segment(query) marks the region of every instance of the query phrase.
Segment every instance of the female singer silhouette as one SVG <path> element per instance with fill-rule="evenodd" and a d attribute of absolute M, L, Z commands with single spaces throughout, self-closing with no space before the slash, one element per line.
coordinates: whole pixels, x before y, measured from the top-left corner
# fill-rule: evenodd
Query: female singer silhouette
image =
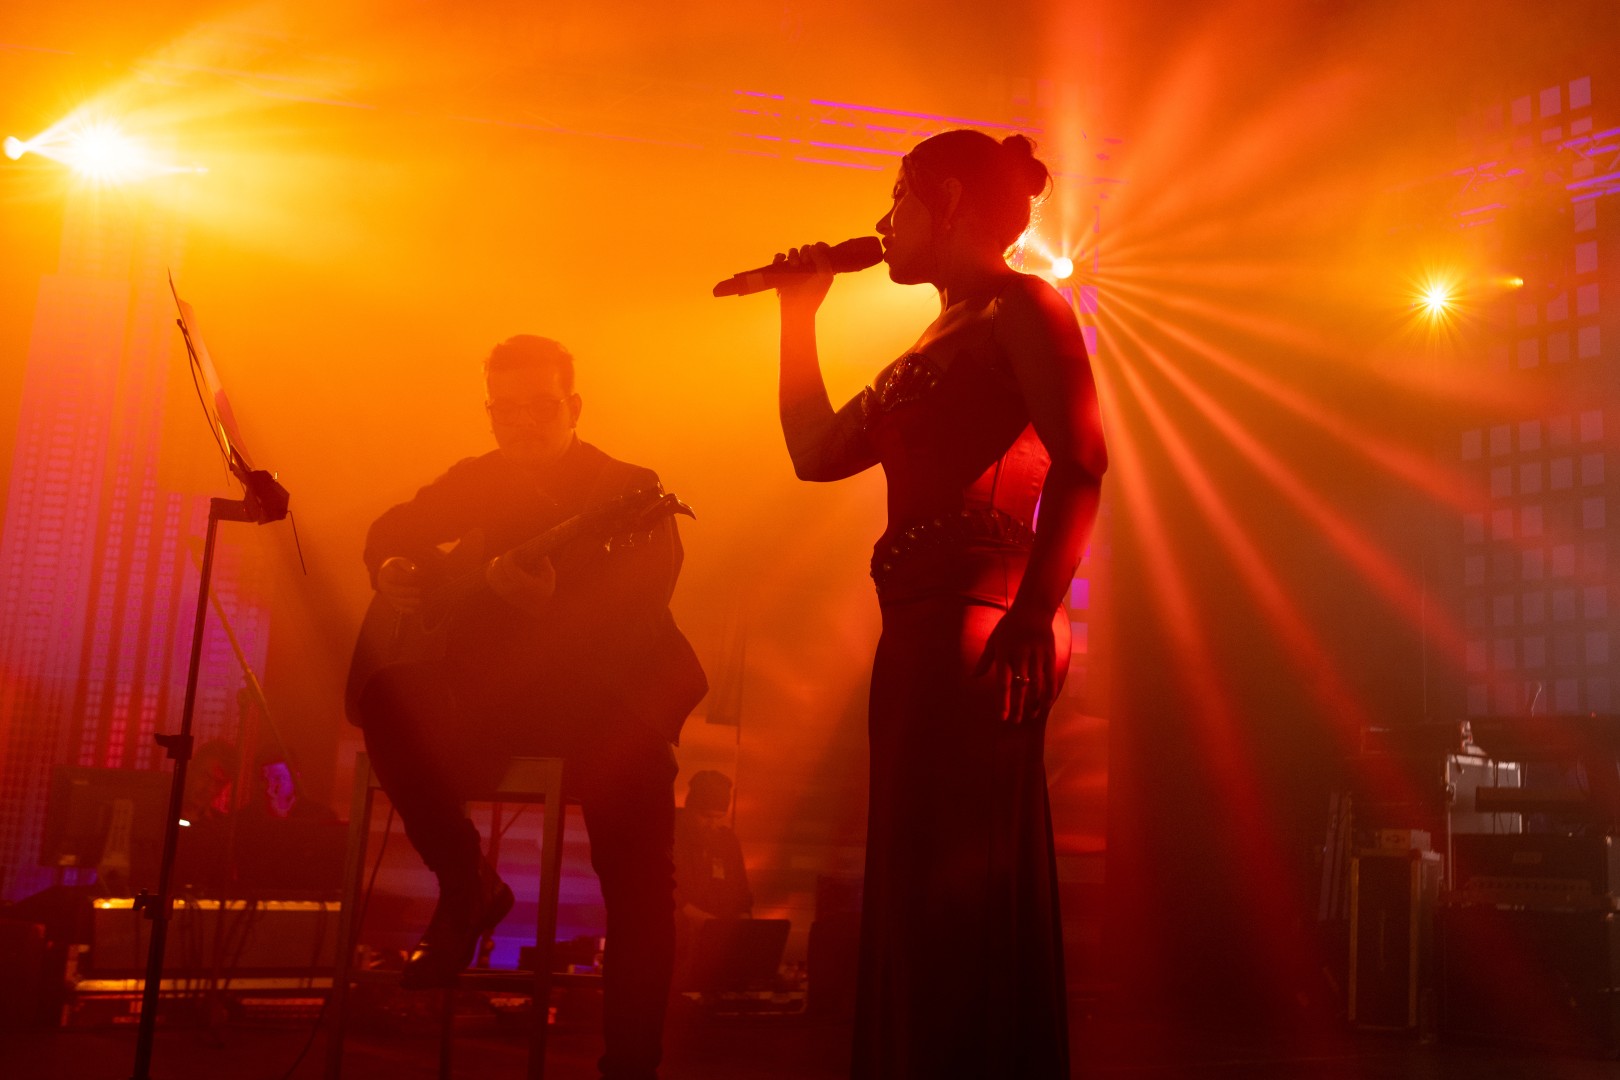
<path fill-rule="evenodd" d="M 1061 927 L 1043 756 L 1044 726 L 1070 659 L 1069 623 L 1061 605 L 1095 520 L 1106 456 L 1086 350 L 1072 308 L 1046 282 L 1012 270 L 1005 259 L 1051 179 L 1027 138 L 956 129 L 926 139 L 903 158 L 889 210 L 878 224 L 892 281 L 936 287 L 941 311 L 912 347 L 840 410 L 830 404 L 817 359 L 815 315 L 832 282 L 824 244 L 778 255 L 778 263 L 808 271 L 781 288 L 781 423 L 797 476 L 811 481 L 835 481 L 881 464 L 887 479 L 888 524 L 871 561 L 883 620 L 870 696 L 871 791 L 853 1075 L 864 1080 L 954 1077 L 1068 1078 L 1069 1070 Z"/>

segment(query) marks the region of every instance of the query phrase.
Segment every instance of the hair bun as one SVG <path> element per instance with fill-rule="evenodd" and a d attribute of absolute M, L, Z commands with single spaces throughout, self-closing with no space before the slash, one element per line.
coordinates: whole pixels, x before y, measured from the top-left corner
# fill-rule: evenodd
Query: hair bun
<path fill-rule="evenodd" d="M 1047 166 L 1034 156 L 1035 144 L 1031 139 L 1019 132 L 1006 136 L 1000 143 L 1004 157 L 1013 175 L 1017 178 L 1024 194 L 1032 198 L 1038 198 L 1045 193 L 1051 181 L 1051 176 Z"/>
<path fill-rule="evenodd" d="M 1000 141 L 1003 149 L 1013 154 L 1026 157 L 1033 157 L 1035 145 L 1031 139 L 1020 133 L 1014 133 L 1007 136 Z"/>

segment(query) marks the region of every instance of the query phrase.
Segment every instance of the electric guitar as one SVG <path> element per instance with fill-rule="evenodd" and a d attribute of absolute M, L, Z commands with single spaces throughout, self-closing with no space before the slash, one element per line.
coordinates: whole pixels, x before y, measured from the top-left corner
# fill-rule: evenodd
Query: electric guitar
<path fill-rule="evenodd" d="M 349 668 L 345 690 L 345 712 L 352 723 L 360 724 L 359 703 L 372 678 L 383 668 L 402 663 L 440 661 L 447 656 L 454 636 L 480 620 L 488 621 L 491 600 L 485 574 L 496 559 L 509 559 L 519 568 L 532 572 L 541 560 L 575 544 L 597 543 L 609 550 L 638 542 L 664 518 L 678 513 L 695 518 L 693 510 L 679 498 L 656 487 L 634 491 L 577 514 L 495 557 L 485 557 L 482 535 L 475 532 L 463 538 L 456 547 L 422 569 L 425 582 L 421 607 L 408 615 L 400 612 L 380 592 L 373 597 L 364 616 Z"/>

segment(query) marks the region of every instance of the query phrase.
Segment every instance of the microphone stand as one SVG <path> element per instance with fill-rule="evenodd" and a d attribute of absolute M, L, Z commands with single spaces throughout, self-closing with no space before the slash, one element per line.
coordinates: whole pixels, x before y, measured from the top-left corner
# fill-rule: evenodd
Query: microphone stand
<path fill-rule="evenodd" d="M 217 526 L 220 521 L 252 522 L 262 525 L 286 518 L 290 496 L 269 471 L 250 469 L 239 452 L 222 446 L 231 471 L 244 486 L 244 498 L 237 500 L 215 497 L 211 499 L 202 561 L 180 731 L 175 734 L 155 734 L 154 739 L 174 764 L 156 894 L 143 891 L 135 898 L 135 906 L 152 924 L 146 967 L 132 1080 L 149 1080 L 168 930 L 173 915 L 171 880 L 176 859 L 188 766 L 193 750 L 193 719 L 211 582 Z M 194 367 L 200 361 L 184 319 L 179 324 Z"/>

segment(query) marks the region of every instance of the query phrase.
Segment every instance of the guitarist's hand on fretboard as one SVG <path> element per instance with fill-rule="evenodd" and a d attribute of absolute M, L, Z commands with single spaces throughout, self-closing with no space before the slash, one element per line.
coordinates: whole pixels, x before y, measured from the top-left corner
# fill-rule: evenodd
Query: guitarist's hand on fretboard
<path fill-rule="evenodd" d="M 413 561 L 397 556 L 388 559 L 382 563 L 377 572 L 377 590 L 401 615 L 410 615 L 421 609 L 423 598 L 422 573 Z"/>
<path fill-rule="evenodd" d="M 556 592 L 556 570 L 550 558 L 542 555 L 527 566 L 521 565 L 519 559 L 507 554 L 490 561 L 485 567 L 485 580 L 495 594 L 513 607 L 531 614 L 539 615 Z"/>

